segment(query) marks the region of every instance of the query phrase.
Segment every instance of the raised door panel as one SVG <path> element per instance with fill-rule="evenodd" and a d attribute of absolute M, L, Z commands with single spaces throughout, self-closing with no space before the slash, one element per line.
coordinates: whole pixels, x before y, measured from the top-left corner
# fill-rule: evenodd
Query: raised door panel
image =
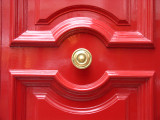
<path fill-rule="evenodd" d="M 55 70 L 10 70 L 12 88 L 13 94 L 11 99 L 17 104 L 11 105 L 14 107 L 16 120 L 24 119 L 29 120 L 43 120 L 45 119 L 50 120 L 54 118 L 58 120 L 63 119 L 69 120 L 72 119 L 78 120 L 82 119 L 86 120 L 89 119 L 93 119 L 100 120 L 105 118 L 110 119 L 116 120 L 117 118 L 120 120 L 133 120 L 137 119 L 151 120 L 153 117 L 153 79 L 154 71 L 106 71 L 100 79 L 93 83 L 84 85 L 80 85 L 74 84 L 65 80 L 59 72 Z"/>
<path fill-rule="evenodd" d="M 86 29 L 92 33 L 92 30 L 96 31 L 100 35 L 105 39 L 107 47 L 153 47 L 153 24 L 152 26 L 153 18 L 153 1 L 151 0 L 146 1 L 144 0 L 136 1 L 138 0 L 123 0 L 119 1 L 117 0 L 113 1 L 105 0 L 98 1 L 96 0 L 91 3 L 90 1 L 76 1 L 64 0 L 56 1 L 46 0 L 48 1 L 40 0 L 28 0 L 24 1 L 18 0 L 13 1 L 13 13 L 12 11 L 13 19 L 12 21 L 13 25 L 13 35 L 11 43 L 11 46 L 54 46 L 58 45 L 61 37 L 64 39 L 68 33 L 70 31 L 74 32 L 79 31 L 79 27 L 80 28 Z"/>

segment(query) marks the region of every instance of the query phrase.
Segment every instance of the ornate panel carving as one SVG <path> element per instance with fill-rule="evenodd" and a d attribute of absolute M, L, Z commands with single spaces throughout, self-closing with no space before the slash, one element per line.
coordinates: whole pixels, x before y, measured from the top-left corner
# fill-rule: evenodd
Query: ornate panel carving
<path fill-rule="evenodd" d="M 76 117 L 78 115 L 84 115 L 91 114 L 93 118 L 94 114 L 90 113 L 102 114 L 101 115 L 105 114 L 109 114 L 113 111 L 118 110 L 117 105 L 123 109 L 119 109 L 123 119 L 130 120 L 134 119 L 135 120 L 153 120 L 153 77 L 154 71 L 106 71 L 102 77 L 98 80 L 90 84 L 84 85 L 79 85 L 72 83 L 68 81 L 56 70 L 10 70 L 11 76 L 11 81 L 13 93 L 11 95 L 12 100 L 13 98 L 13 103 L 17 103 L 12 105 L 13 111 L 17 111 L 14 114 L 17 120 L 22 119 L 30 119 L 28 114 L 35 114 L 31 116 L 36 116 L 36 114 L 40 114 L 37 116 L 40 117 L 43 110 L 47 109 L 47 111 L 53 113 L 56 109 L 57 114 L 62 114 L 67 117 L 70 113 L 71 114 Z M 85 116 L 80 116 L 85 119 Z M 43 117 L 46 115 L 42 115 Z M 32 118 L 33 120 L 36 118 Z"/>
<path fill-rule="evenodd" d="M 105 0 L 106 6 L 99 1 L 97 5 L 97 0 L 92 3 L 87 3 L 87 1 L 82 1 L 85 5 L 79 5 L 81 1 L 75 1 L 74 3 L 67 4 L 67 6 L 63 5 L 63 0 L 60 1 L 62 5 L 53 8 L 53 4 L 58 4 L 58 2 L 48 0 L 47 2 L 51 2 L 51 6 L 45 7 L 44 0 L 32 0 L 25 1 L 19 0 L 15 0 L 15 3 L 13 7 L 13 21 L 12 19 L 13 25 L 13 36 L 11 42 L 11 46 L 54 46 L 62 40 L 57 38 L 61 38 L 65 39 L 66 32 L 73 33 L 72 29 L 70 25 L 73 21 L 74 24 L 78 17 L 79 18 L 84 19 L 85 22 L 91 22 L 92 20 L 92 25 L 86 27 L 83 22 L 77 23 L 79 27 L 73 27 L 76 31 L 88 30 L 84 32 L 91 31 L 92 34 L 102 36 L 102 39 L 106 39 L 107 42 L 105 44 L 109 47 L 140 47 L 149 48 L 153 47 L 153 0 L 140 0 L 135 4 L 131 4 L 130 0 L 121 0 L 122 5 L 114 6 L 110 6 L 110 2 Z M 82 11 L 86 12 L 89 16 L 77 15 L 72 15 L 74 16 L 67 19 L 57 21 L 55 20 L 76 11 Z M 47 26 L 54 22 L 58 26 L 52 25 L 51 29 L 43 30 L 42 31 L 40 26 Z M 101 20 L 91 17 L 89 11 L 96 15 L 100 17 L 105 17 L 106 21 L 101 19 Z M 105 26 L 97 26 L 101 31 L 96 34 L 92 31 L 97 31 L 95 27 L 97 23 L 101 23 Z M 62 30 L 60 36 L 56 38 L 54 33 L 57 30 Z M 110 30 L 109 32 L 108 29 L 112 30 L 110 37 L 106 38 L 106 34 L 110 34 Z M 115 29 L 108 21 L 108 20 L 112 22 L 116 27 Z M 63 25 L 61 24 L 65 24 L 66 29 L 62 29 Z M 107 25 L 107 30 L 102 30 L 106 28 Z M 136 2 L 136 0 L 132 1 L 132 2 Z M 58 29 L 57 26 L 61 27 Z M 132 7 L 131 5 L 136 5 Z M 70 24 L 68 22 L 66 21 L 70 21 Z M 120 7 L 121 9 L 117 9 Z M 84 28 L 86 29 L 79 29 Z M 131 17 L 134 16 L 134 18 Z"/>

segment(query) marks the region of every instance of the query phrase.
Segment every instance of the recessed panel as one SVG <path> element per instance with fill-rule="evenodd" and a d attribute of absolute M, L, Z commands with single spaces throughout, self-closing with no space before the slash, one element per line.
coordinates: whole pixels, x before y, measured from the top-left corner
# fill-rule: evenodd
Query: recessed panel
<path fill-rule="evenodd" d="M 97 84 L 79 85 L 74 84 L 68 82 L 62 78 L 57 70 L 11 70 L 12 82 L 12 87 L 15 95 L 12 96 L 16 104 L 11 107 L 16 111 L 12 114 L 19 120 L 22 118 L 27 120 L 31 119 L 33 120 L 47 118 L 45 119 L 49 120 L 54 117 L 54 120 L 65 119 L 69 120 L 73 118 L 77 120 L 83 119 L 85 120 L 89 119 L 96 118 L 96 120 L 101 120 L 103 115 L 103 118 L 116 120 L 118 116 L 123 120 L 138 120 L 142 117 L 149 120 L 153 120 L 153 112 L 152 114 L 153 106 L 153 97 L 152 99 L 153 91 L 153 71 L 106 71 L 106 76 L 103 76 L 101 81 L 97 79 L 101 84 L 97 86 Z M 81 89 L 86 88 L 87 89 Z"/>
<path fill-rule="evenodd" d="M 94 21 L 101 21 L 99 22 L 92 22 L 93 26 L 86 27 L 87 29 L 97 31 L 94 27 L 97 23 L 101 23 L 105 24 L 101 26 L 99 24 L 99 29 L 104 29 L 99 33 L 98 31 L 98 35 L 102 33 L 102 36 L 105 36 L 105 27 L 102 26 L 107 26 L 114 32 L 110 36 L 106 41 L 108 41 L 108 47 L 128 47 L 149 48 L 153 48 L 153 0 L 144 1 L 146 0 L 134 1 L 126 0 L 112 0 L 114 1 L 106 0 L 93 0 L 92 2 L 85 0 L 80 1 L 64 0 L 57 1 L 53 0 L 32 0 L 24 1 L 16 0 L 14 7 L 13 23 L 14 27 L 13 33 L 13 37 L 11 41 L 11 46 L 55 46 L 60 39 L 53 35 L 58 26 L 60 30 L 64 27 L 63 24 L 68 27 L 69 23 L 65 24 L 66 21 L 70 21 L 80 17 L 86 22 L 86 17 Z M 64 28 L 59 37 L 63 37 L 66 32 L 70 32 L 71 34 L 72 29 L 66 29 Z M 81 28 L 83 28 L 84 23 L 83 22 L 78 25 Z M 79 32 L 79 28 L 76 27 L 76 31 L 77 29 Z M 75 23 L 74 20 L 70 23 Z"/>
<path fill-rule="evenodd" d="M 40 0 L 35 2 L 37 3 L 36 6 L 38 10 L 39 8 L 39 19 L 45 19 L 52 15 L 52 14 L 64 9 L 64 11 L 62 12 L 69 12 L 66 10 L 70 10 L 71 11 L 72 9 L 76 11 L 77 10 L 79 9 L 81 11 L 87 11 L 87 7 L 89 12 L 91 10 L 93 9 L 94 12 L 106 12 L 106 15 L 108 11 L 109 13 L 114 15 L 115 16 L 119 19 L 121 20 L 125 20 L 127 21 L 129 17 L 130 5 L 130 0 L 111 0 L 113 1 L 107 0 L 93 0 L 92 2 L 89 0 L 62 0 L 58 1 L 54 0 Z M 64 8 L 69 8 L 67 9 Z M 77 9 L 76 7 L 77 5 Z"/>

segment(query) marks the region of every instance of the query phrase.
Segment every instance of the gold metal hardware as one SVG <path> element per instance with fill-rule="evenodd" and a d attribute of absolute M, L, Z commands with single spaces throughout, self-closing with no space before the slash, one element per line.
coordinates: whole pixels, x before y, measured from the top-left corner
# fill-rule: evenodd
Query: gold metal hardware
<path fill-rule="evenodd" d="M 72 55 L 71 60 L 72 58 L 72 62 L 75 67 L 79 69 L 84 69 L 88 67 L 90 66 L 88 65 L 90 65 L 92 61 L 92 57 L 91 53 L 87 50 L 83 48 L 78 48 L 80 49 L 75 50 Z"/>

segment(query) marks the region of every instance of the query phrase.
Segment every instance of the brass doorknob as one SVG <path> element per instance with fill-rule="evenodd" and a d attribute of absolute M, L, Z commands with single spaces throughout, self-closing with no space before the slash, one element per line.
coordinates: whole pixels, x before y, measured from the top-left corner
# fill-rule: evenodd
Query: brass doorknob
<path fill-rule="evenodd" d="M 83 48 L 82 48 L 75 50 L 72 55 L 72 59 L 71 57 L 73 65 L 77 68 L 80 69 L 84 69 L 88 67 L 91 63 L 92 61 L 92 57 L 91 53 L 87 50 Z"/>

